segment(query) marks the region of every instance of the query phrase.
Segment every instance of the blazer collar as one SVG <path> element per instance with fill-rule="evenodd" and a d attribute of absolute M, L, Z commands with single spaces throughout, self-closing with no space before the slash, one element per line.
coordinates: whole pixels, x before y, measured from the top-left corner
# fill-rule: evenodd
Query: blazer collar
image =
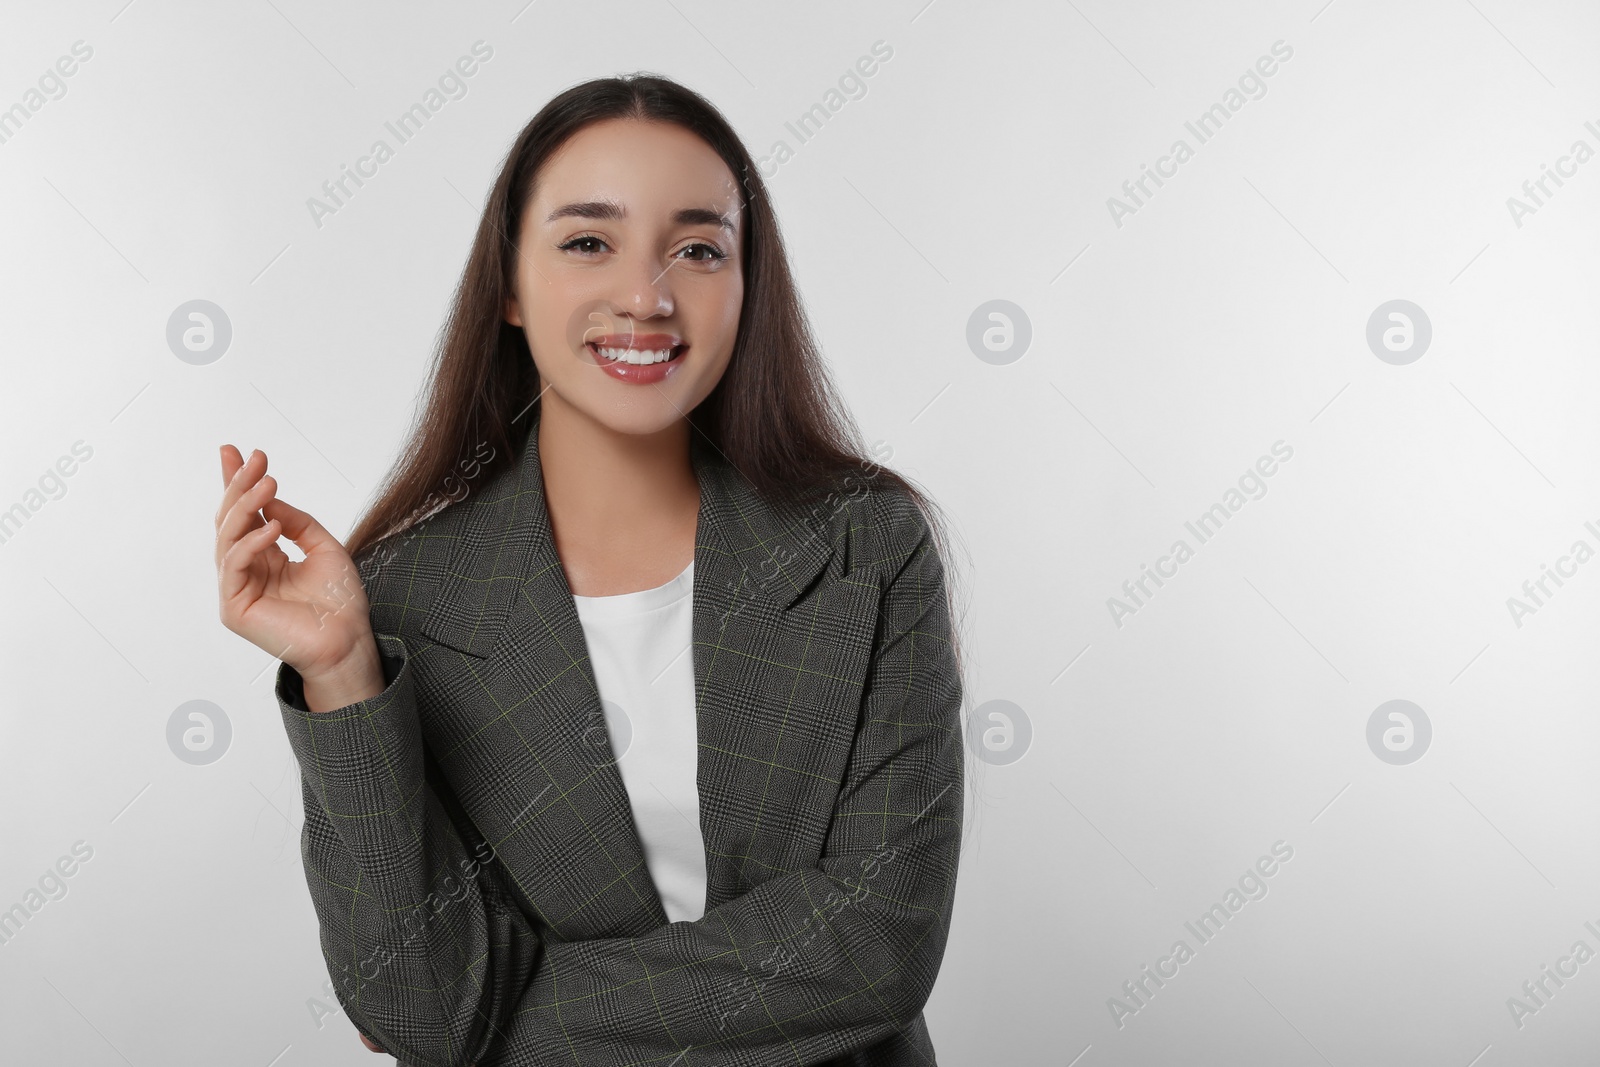
<path fill-rule="evenodd" d="M 421 633 L 469 657 L 465 676 L 473 681 L 459 697 L 430 709 L 421 724 L 478 829 L 495 847 L 525 906 L 562 940 L 643 934 L 668 922 L 645 861 L 624 784 L 608 744 L 602 705 L 574 601 L 553 542 L 545 502 L 536 417 L 518 462 L 481 486 L 458 522 L 441 526 L 432 536 L 455 539 Z M 742 658 L 816 642 L 848 665 L 844 648 L 863 644 L 875 586 L 840 581 L 795 607 L 831 559 L 843 569 L 846 551 L 833 545 L 824 520 L 767 505 L 726 459 L 692 430 L 691 455 L 701 494 L 694 557 L 692 643 L 702 833 L 707 853 L 707 911 L 747 890 L 760 869 L 726 859 L 801 847 L 804 842 L 768 841 L 760 811 L 730 804 L 727 798 L 764 795 L 770 766 L 749 756 L 752 723 L 784 720 L 792 688 L 758 680 Z M 846 716 L 812 728 L 812 742 L 845 747 L 853 723 Z M 821 699 L 852 700 L 850 679 L 808 677 Z"/>
<path fill-rule="evenodd" d="M 557 573 L 570 601 L 571 593 L 554 546 L 546 502 L 538 444 L 540 412 L 536 410 L 522 452 L 513 466 L 502 470 L 466 502 L 445 584 L 476 587 L 472 611 L 435 612 L 424 632 L 459 650 L 486 657 L 496 645 L 515 602 L 514 588 L 535 575 Z M 826 521 L 802 509 L 770 506 L 720 451 L 697 430 L 691 428 L 690 457 L 700 490 L 695 551 L 697 593 L 709 582 L 735 582 L 739 599 L 759 600 L 778 612 L 788 609 L 804 593 L 833 554 Z"/>

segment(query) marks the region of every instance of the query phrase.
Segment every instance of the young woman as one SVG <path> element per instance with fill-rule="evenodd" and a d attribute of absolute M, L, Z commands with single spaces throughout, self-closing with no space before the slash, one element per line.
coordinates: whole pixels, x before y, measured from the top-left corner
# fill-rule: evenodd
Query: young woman
<path fill-rule="evenodd" d="M 954 897 L 963 808 L 962 680 L 935 509 L 909 482 L 866 457 L 832 394 L 806 326 L 759 170 L 724 119 L 706 100 L 666 78 L 636 76 L 592 81 L 560 94 L 521 131 L 496 182 L 474 242 L 413 443 L 346 545 L 280 497 L 265 456 L 224 446 L 216 543 L 222 621 L 282 661 L 275 694 L 304 782 L 303 856 L 325 957 L 342 1005 L 368 1045 L 415 1064 L 933 1064 L 923 1010 L 942 959 Z M 276 544 L 283 536 L 305 553 L 295 563 Z"/>

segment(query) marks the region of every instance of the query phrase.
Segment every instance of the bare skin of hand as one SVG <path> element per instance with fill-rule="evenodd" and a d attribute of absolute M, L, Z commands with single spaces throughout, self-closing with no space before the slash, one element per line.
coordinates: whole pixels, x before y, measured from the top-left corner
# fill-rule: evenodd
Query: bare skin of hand
<path fill-rule="evenodd" d="M 315 713 L 335 710 L 380 694 L 385 687 L 382 663 L 370 622 L 369 603 L 356 566 L 342 544 L 309 514 L 277 498 L 277 480 L 266 474 L 267 457 L 258 449 L 247 459 L 231 444 L 220 448 L 224 492 L 216 517 L 216 562 L 219 586 L 219 613 L 223 625 L 294 668 L 301 675 L 306 707 Z M 293 562 L 278 545 L 279 536 L 295 542 L 306 558 Z"/>
<path fill-rule="evenodd" d="M 361 1042 L 370 1050 L 379 1054 L 386 1051 L 365 1034 L 360 1034 Z"/>

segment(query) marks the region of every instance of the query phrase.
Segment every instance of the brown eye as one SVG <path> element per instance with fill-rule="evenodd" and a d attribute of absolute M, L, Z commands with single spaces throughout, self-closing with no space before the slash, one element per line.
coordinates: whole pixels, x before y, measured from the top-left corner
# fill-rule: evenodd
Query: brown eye
<path fill-rule="evenodd" d="M 680 255 L 696 249 L 704 250 L 705 255 L 688 257 L 693 261 L 702 261 L 700 262 L 722 260 L 727 258 L 726 254 L 711 244 L 704 242 L 697 242 L 682 249 Z"/>
<path fill-rule="evenodd" d="M 576 250 L 585 255 L 590 255 L 598 252 L 598 248 L 585 247 L 579 248 L 580 245 L 596 245 L 604 247 L 606 243 L 599 238 L 591 235 L 580 235 L 558 246 L 559 250 Z"/>

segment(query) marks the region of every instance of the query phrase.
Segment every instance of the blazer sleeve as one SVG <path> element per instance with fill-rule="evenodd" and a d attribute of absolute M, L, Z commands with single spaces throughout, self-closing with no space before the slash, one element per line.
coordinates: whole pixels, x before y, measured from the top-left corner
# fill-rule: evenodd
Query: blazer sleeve
<path fill-rule="evenodd" d="M 902 515 L 880 568 L 879 616 L 856 728 L 827 840 L 816 866 L 783 873 L 692 921 L 670 923 L 639 937 L 542 942 L 484 869 L 458 879 L 460 906 L 445 906 L 416 939 L 392 953 L 397 916 L 409 914 L 473 858 L 426 779 L 402 641 L 379 637 L 397 673 L 383 695 L 324 716 L 283 708 L 306 777 L 306 870 L 322 926 L 323 948 L 350 1016 L 405 1065 L 689 1064 L 764 1067 L 776 1062 L 816 1063 L 910 1034 L 938 974 L 953 905 L 963 808 L 962 687 L 951 638 L 943 567 L 921 516 Z"/>
<path fill-rule="evenodd" d="M 516 906 L 484 871 L 493 849 L 475 835 L 464 840 L 458 827 L 471 827 L 470 819 L 450 817 L 456 802 L 433 772 L 421 737 L 409 653 L 400 635 L 378 632 L 387 688 L 381 694 L 341 709 L 319 714 L 306 709 L 301 676 L 286 664 L 280 665 L 276 693 L 292 750 L 301 768 L 305 822 L 302 833 L 302 857 L 311 898 L 319 921 L 321 949 L 341 1005 L 356 1027 L 408 1064 L 472 1064 L 490 1038 L 490 1020 L 509 1010 L 536 964 L 541 943 Z"/>

